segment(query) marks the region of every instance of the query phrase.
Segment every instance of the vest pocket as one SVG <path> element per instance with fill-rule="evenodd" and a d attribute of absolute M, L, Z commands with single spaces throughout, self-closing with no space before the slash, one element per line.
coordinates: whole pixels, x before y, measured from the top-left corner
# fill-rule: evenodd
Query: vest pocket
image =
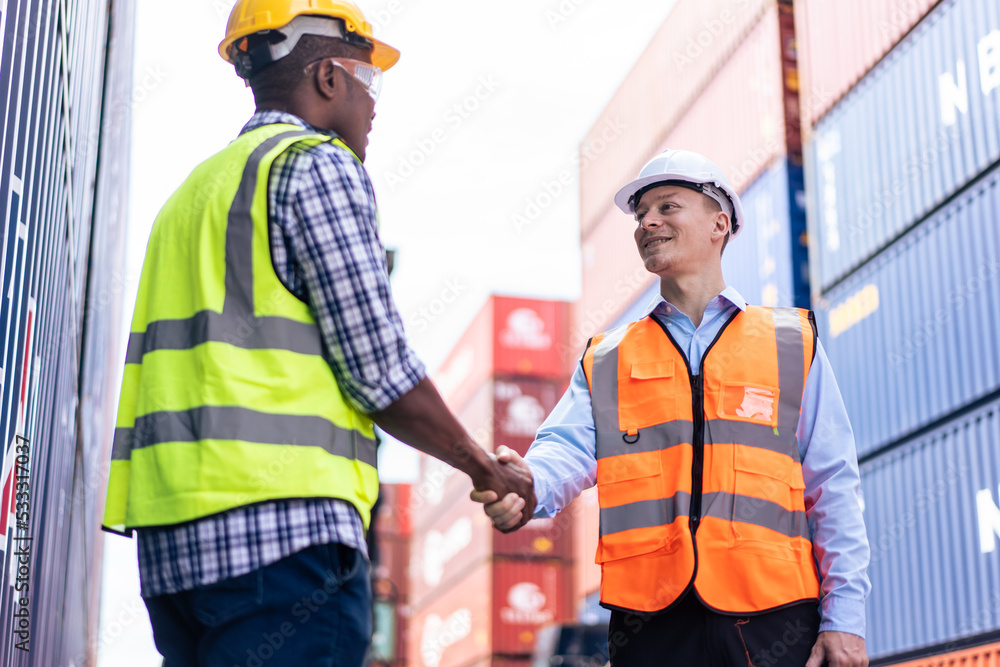
<path fill-rule="evenodd" d="M 774 453 L 736 445 L 734 459 L 734 488 L 732 510 L 732 548 L 748 551 L 783 560 L 800 561 L 805 543 L 795 537 L 809 538 L 804 509 L 804 483 L 800 466 L 786 457 Z"/>
<path fill-rule="evenodd" d="M 619 380 L 619 411 L 622 429 L 643 428 L 677 418 L 676 407 L 677 382 L 674 359 L 634 362 L 629 366 L 629 381 Z"/>

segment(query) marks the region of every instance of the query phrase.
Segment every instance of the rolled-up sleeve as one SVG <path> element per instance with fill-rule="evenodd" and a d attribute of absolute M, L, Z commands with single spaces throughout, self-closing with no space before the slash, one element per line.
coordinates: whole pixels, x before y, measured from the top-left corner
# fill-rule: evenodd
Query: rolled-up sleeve
<path fill-rule="evenodd" d="M 385 260 L 385 251 L 378 234 L 374 193 L 369 179 L 362 166 L 345 150 L 325 144 L 297 157 L 294 167 L 295 173 L 288 179 L 290 190 L 284 199 L 291 206 L 291 215 L 287 215 L 285 234 L 290 246 L 290 258 L 305 287 L 305 291 L 321 329 L 329 363 L 345 396 L 364 412 L 375 412 L 386 408 L 416 386 L 426 374 L 425 367 L 408 345 L 400 316 L 392 300 Z"/>
<path fill-rule="evenodd" d="M 822 617 L 820 630 L 846 632 L 865 637 L 865 602 L 871 587 L 867 572 L 870 553 L 860 500 L 860 478 L 854 437 L 844 403 L 828 359 L 819 343 L 804 389 L 802 411 L 797 431 L 805 486 L 805 505 L 814 551 L 822 579 Z"/>

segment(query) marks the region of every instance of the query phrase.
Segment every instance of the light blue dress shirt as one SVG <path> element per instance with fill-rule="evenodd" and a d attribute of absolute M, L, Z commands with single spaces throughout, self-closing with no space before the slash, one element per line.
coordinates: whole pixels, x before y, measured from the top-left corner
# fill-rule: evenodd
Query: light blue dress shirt
<path fill-rule="evenodd" d="M 821 631 L 841 631 L 865 637 L 865 601 L 871 588 L 867 573 L 870 553 L 859 498 L 860 481 L 854 437 L 837 383 L 822 345 L 818 345 L 806 382 L 797 434 L 805 484 L 805 508 L 822 584 Z M 526 458 L 534 477 L 534 487 L 538 503 L 534 516 L 540 518 L 554 515 L 596 482 L 596 440 L 590 393 L 581 365 L 577 367 L 568 389 L 539 430 Z M 707 305 L 701 324 L 696 328 L 689 317 L 657 295 L 647 312 L 663 322 L 682 349 L 686 350 L 692 373 L 698 374 L 704 352 L 736 309 L 745 310 L 747 303 L 733 287 L 728 287 Z"/>

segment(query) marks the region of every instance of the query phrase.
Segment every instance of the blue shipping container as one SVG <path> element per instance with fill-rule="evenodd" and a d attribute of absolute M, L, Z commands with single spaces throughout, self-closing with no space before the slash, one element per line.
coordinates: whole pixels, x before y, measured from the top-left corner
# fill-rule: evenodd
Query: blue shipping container
<path fill-rule="evenodd" d="M 779 158 L 739 195 L 747 218 L 747 225 L 739 237 L 728 244 L 722 258 L 722 269 L 727 285 L 735 287 L 749 304 L 771 306 L 807 306 L 808 290 L 805 284 L 807 272 L 804 249 L 793 229 L 801 229 L 804 197 L 801 185 L 801 168 L 792 166 L 785 158 Z M 659 280 L 651 275 L 651 285 L 636 298 L 609 329 L 638 319 L 645 314 L 647 307 L 659 292 Z M 800 185 L 789 187 L 797 181 Z"/>
<path fill-rule="evenodd" d="M 69 3 L 0 0 L 0 373 L 0 665 L 93 665 L 100 587 L 99 513 L 103 503 L 103 472 L 112 433 L 117 380 L 122 284 L 120 266 L 123 260 L 130 121 L 134 0 L 78 0 Z"/>
<path fill-rule="evenodd" d="M 832 290 L 816 303 L 820 336 L 835 371 L 854 428 L 860 457 L 884 446 L 1000 388 L 1000 229 L 1000 170 L 999 166 Z"/>
<path fill-rule="evenodd" d="M 873 588 L 867 604 L 867 647 L 872 658 L 882 658 L 929 647 L 949 651 L 947 643 L 1000 629 L 1000 497 L 1000 402 L 995 401 L 862 465 L 861 473 L 864 513 L 872 554 L 869 572 Z"/>
<path fill-rule="evenodd" d="M 994 0 L 949 0 L 938 6 L 817 124 L 807 150 L 810 236 L 812 240 L 813 288 L 823 292 L 868 259 L 1000 158 L 1000 4 Z"/>

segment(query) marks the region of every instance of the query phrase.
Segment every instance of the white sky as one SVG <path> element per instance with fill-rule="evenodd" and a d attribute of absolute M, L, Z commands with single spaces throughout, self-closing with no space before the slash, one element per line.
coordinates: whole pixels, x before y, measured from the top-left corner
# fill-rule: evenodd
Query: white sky
<path fill-rule="evenodd" d="M 674 0 L 507 0 L 490 4 L 459 0 L 362 0 L 360 4 L 380 38 L 403 51 L 399 64 L 386 73 L 365 161 L 379 201 L 383 242 L 398 250 L 393 293 L 414 347 L 433 373 L 490 292 L 575 301 L 580 292 L 577 179 L 526 227 L 513 221 L 560 171 L 572 168 L 576 147 L 665 18 Z M 216 51 L 233 0 L 174 0 L 168 3 L 137 2 L 137 19 L 127 297 L 125 311 L 130 317 L 148 230 L 158 210 L 195 165 L 232 140 L 253 112 L 252 96 Z M 144 607 L 139 599 L 134 540 L 106 537 L 101 636 L 101 667 L 159 665 Z M 412 466 L 404 450 L 390 450 L 388 472 Z"/>

